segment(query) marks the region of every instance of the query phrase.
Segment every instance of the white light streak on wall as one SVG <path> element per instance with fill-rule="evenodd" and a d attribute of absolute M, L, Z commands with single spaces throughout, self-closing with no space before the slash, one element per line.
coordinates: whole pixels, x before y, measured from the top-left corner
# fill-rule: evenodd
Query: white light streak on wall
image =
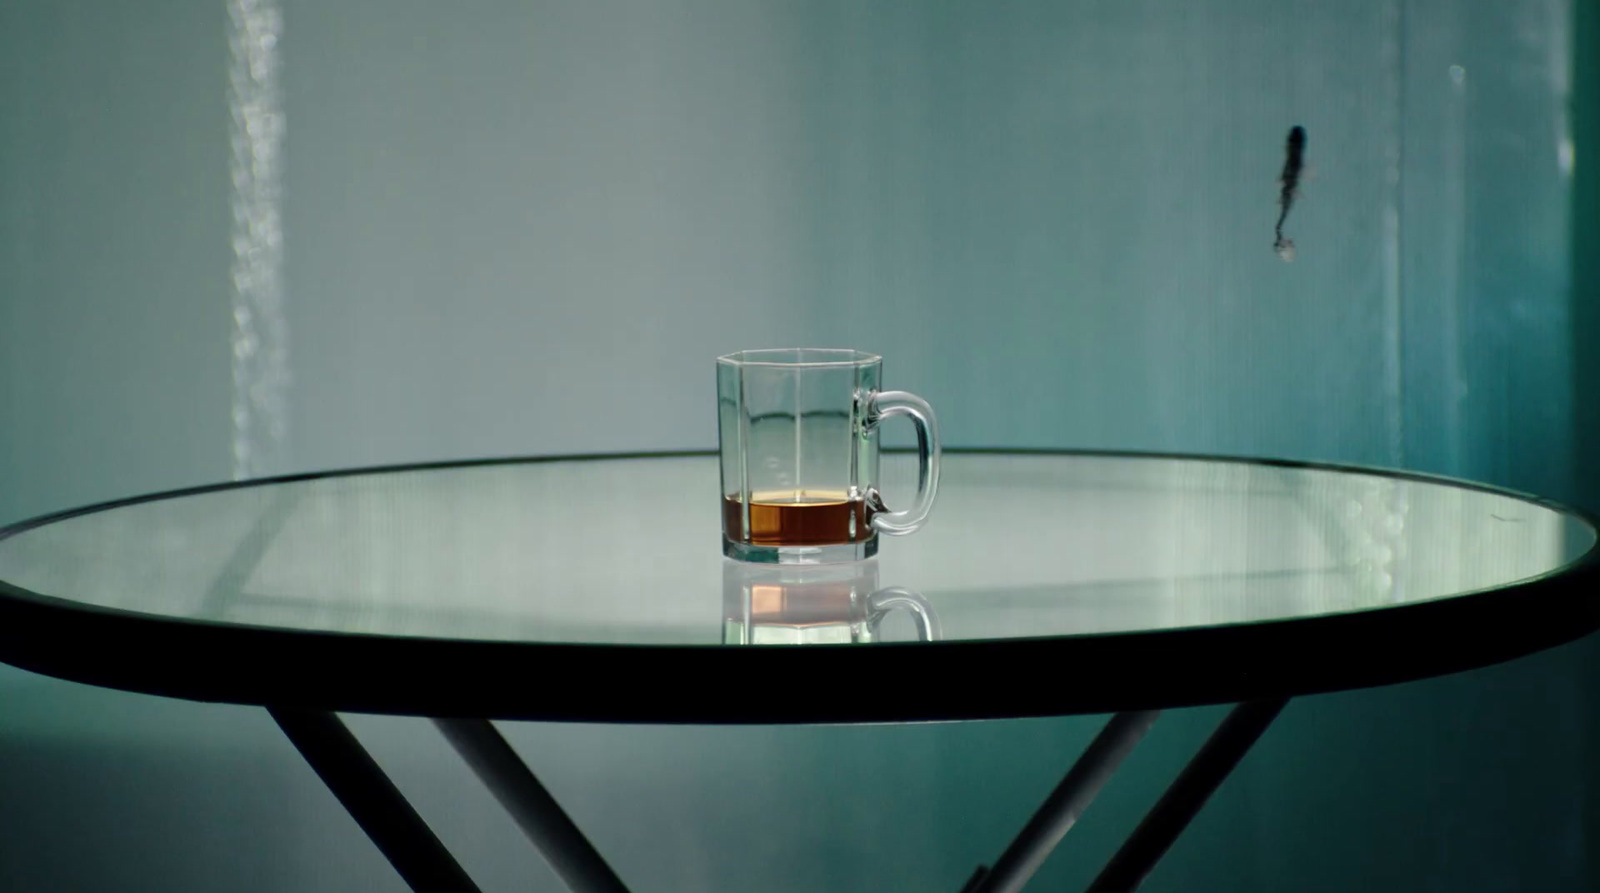
<path fill-rule="evenodd" d="M 228 0 L 229 81 L 228 102 L 230 112 L 232 236 L 232 464 L 234 480 L 283 471 L 287 434 L 288 338 L 283 281 L 283 245 L 281 215 L 281 167 L 285 120 L 281 102 L 279 45 L 284 23 L 278 0 Z"/>

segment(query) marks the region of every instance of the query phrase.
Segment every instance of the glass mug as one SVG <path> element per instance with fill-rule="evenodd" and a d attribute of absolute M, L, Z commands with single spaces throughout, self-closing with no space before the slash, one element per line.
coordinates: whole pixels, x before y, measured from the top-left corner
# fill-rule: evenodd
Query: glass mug
<path fill-rule="evenodd" d="M 909 612 L 919 641 L 936 641 L 941 633 L 931 605 L 919 594 L 903 587 L 878 588 L 878 561 L 869 560 L 855 563 L 817 566 L 757 564 L 724 560 L 724 644 L 834 644 L 867 643 L 880 640 L 879 625 L 892 610 L 903 609 Z"/>
<path fill-rule="evenodd" d="M 940 449 L 934 412 L 923 399 L 903 391 L 879 391 L 882 357 L 852 350 L 814 349 L 745 350 L 718 358 L 719 434 L 723 507 L 723 549 L 725 556 L 744 561 L 787 564 L 808 564 L 860 560 L 877 554 L 878 534 L 904 535 L 923 525 L 937 493 Z M 917 494 L 910 508 L 893 512 L 884 505 L 877 488 L 879 467 L 879 425 L 895 415 L 909 417 L 917 432 L 919 465 Z"/>

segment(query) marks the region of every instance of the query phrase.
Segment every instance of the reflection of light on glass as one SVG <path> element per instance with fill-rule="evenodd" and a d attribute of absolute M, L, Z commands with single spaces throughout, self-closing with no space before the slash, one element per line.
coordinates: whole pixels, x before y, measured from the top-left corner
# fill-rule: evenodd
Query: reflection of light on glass
<path fill-rule="evenodd" d="M 750 587 L 749 612 L 753 615 L 779 615 L 783 613 L 784 590 L 779 586 L 754 585 Z"/>
<path fill-rule="evenodd" d="M 279 86 L 279 43 L 284 18 L 276 0 L 228 0 L 229 87 L 232 205 L 232 366 L 233 478 L 256 477 L 280 468 L 287 431 L 287 336 L 282 279 L 283 251 L 280 206 L 280 179 L 284 121 Z"/>
<path fill-rule="evenodd" d="M 1355 480 L 1355 490 L 1344 504 L 1345 529 L 1343 562 L 1356 599 L 1350 606 L 1371 606 L 1399 600 L 1395 576 L 1396 563 L 1405 560 L 1405 517 L 1409 509 L 1404 487 L 1386 477 L 1372 476 Z"/>
<path fill-rule="evenodd" d="M 910 616 L 915 638 L 926 642 L 939 638 L 939 624 L 931 605 L 918 592 L 902 587 L 878 588 L 878 562 L 874 560 L 826 565 L 782 565 L 724 561 L 724 644 L 796 645 L 801 644 L 842 644 L 881 641 L 880 625 L 890 613 L 901 609 Z"/>

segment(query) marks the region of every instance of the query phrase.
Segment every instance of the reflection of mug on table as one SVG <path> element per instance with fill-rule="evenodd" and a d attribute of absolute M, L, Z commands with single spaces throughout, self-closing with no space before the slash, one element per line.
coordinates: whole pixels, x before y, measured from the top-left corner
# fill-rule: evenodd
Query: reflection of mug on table
<path fill-rule="evenodd" d="M 876 554 L 879 534 L 904 535 L 920 528 L 933 504 L 938 481 L 940 449 L 933 411 L 925 401 L 907 392 L 879 390 L 882 363 L 880 357 L 852 350 L 782 349 L 743 351 L 718 358 L 719 433 L 723 506 L 723 552 L 729 557 L 745 561 L 802 564 L 858 560 Z M 918 491 L 912 506 L 892 512 L 878 494 L 879 427 L 883 419 L 906 415 L 915 425 L 919 447 Z"/>
<path fill-rule="evenodd" d="M 920 641 L 931 641 L 939 639 L 938 622 L 930 604 L 919 594 L 903 587 L 878 588 L 878 564 L 876 559 L 846 564 L 814 566 L 756 564 L 724 561 L 724 644 L 842 644 L 878 641 L 880 624 L 893 609 L 910 611 Z"/>

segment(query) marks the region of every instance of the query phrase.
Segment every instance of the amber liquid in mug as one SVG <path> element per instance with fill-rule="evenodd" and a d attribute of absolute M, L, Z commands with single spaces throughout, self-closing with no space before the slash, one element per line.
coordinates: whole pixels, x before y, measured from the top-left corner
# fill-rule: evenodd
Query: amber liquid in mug
<path fill-rule="evenodd" d="M 851 499 L 843 491 L 758 491 L 752 495 L 748 543 L 759 546 L 820 546 L 859 542 L 870 538 L 873 533 L 868 512 L 862 498 Z M 736 496 L 725 496 L 723 505 L 724 529 L 731 539 L 739 540 L 742 529 L 742 501 Z"/>

